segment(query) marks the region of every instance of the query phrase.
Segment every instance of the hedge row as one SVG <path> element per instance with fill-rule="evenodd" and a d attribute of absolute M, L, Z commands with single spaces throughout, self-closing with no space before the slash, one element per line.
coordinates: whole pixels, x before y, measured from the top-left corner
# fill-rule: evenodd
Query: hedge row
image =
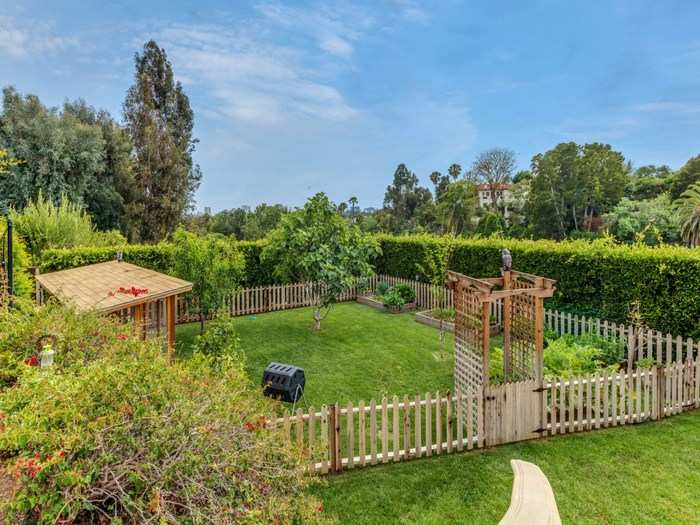
<path fill-rule="evenodd" d="M 174 266 L 174 253 L 172 244 L 165 242 L 153 245 L 127 245 L 122 248 L 112 247 L 81 247 L 66 249 L 50 249 L 42 252 L 39 268 L 42 273 L 56 271 L 85 265 L 114 260 L 118 249 L 122 249 L 124 261 L 165 273 L 171 273 Z M 242 251 L 246 261 L 246 277 L 245 286 L 256 286 L 272 282 L 272 268 L 262 263 L 260 257 L 264 245 L 264 241 L 242 241 L 234 243 Z"/>
<path fill-rule="evenodd" d="M 409 278 L 433 279 L 440 266 L 436 261 L 443 263 L 447 268 L 476 277 L 498 276 L 501 263 L 500 250 L 507 247 L 511 252 L 515 269 L 548 277 L 557 280 L 557 290 L 552 302 L 560 306 L 574 305 L 577 309 L 597 313 L 604 318 L 618 322 L 638 319 L 655 329 L 673 334 L 696 337 L 700 336 L 700 251 L 674 246 L 656 248 L 640 246 L 622 246 L 604 242 L 571 241 L 567 242 L 496 239 L 449 239 L 431 236 L 410 236 L 402 237 L 380 236 L 383 253 L 376 265 L 378 272 Z"/>
<path fill-rule="evenodd" d="M 498 276 L 501 262 L 500 249 L 507 248 L 512 252 L 515 269 L 557 279 L 557 291 L 551 302 L 561 309 L 572 309 L 620 322 L 637 318 L 656 329 L 678 335 L 700 337 L 700 251 L 677 247 L 621 246 L 603 242 L 572 241 L 566 242 L 499 239 L 455 239 L 431 236 L 377 236 L 383 253 L 375 262 L 377 272 L 429 281 L 438 279 L 444 267 L 473 276 Z M 46 250 L 42 256 L 41 271 L 51 271 L 114 259 L 116 248 L 77 248 L 68 250 Z M 166 273 L 173 267 L 172 245 L 165 243 L 155 245 L 132 245 L 124 248 L 125 260 Z M 236 242 L 246 258 L 246 287 L 273 283 L 271 265 L 262 263 L 260 257 L 265 241 Z"/>

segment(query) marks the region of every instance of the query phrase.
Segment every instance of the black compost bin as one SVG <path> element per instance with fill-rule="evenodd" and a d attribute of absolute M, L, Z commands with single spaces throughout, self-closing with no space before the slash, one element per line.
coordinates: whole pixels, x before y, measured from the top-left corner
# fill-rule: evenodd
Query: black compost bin
<path fill-rule="evenodd" d="M 288 402 L 296 402 L 303 394 L 305 383 L 305 374 L 303 369 L 293 365 L 273 362 L 268 364 L 263 374 L 262 381 L 263 393 L 268 396 Z"/>

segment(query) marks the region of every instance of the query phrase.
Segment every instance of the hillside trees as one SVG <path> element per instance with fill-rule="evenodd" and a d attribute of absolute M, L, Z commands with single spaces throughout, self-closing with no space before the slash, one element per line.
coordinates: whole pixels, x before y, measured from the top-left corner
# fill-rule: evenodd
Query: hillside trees
<path fill-rule="evenodd" d="M 627 169 L 623 155 L 613 150 L 610 145 L 597 143 L 581 145 L 571 142 L 560 144 L 543 154 L 535 155 L 532 160 L 532 176 L 528 198 L 528 221 L 539 236 L 561 239 L 573 232 L 591 230 L 594 216 L 607 212 L 622 198 L 627 180 Z"/>

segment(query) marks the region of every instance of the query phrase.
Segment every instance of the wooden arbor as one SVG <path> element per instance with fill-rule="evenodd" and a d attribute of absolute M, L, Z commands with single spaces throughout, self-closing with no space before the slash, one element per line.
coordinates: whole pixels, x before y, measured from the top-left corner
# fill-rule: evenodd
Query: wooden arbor
<path fill-rule="evenodd" d="M 80 310 L 91 310 L 116 316 L 122 322 L 133 321 L 135 329 L 142 338 L 151 337 L 164 337 L 169 353 L 173 350 L 175 341 L 176 305 L 176 296 L 192 290 L 192 283 L 164 274 L 128 263 L 117 261 L 111 261 L 50 273 L 37 275 L 37 300 L 42 304 L 47 294 L 56 297 L 60 302 L 71 305 Z"/>
<path fill-rule="evenodd" d="M 508 269 L 502 271 L 502 277 L 477 279 L 452 271 L 448 272 L 447 284 L 454 292 L 455 316 L 455 387 L 463 392 L 488 384 L 490 380 L 489 368 L 490 338 L 492 303 L 502 304 L 503 312 L 504 364 L 504 382 L 530 379 L 543 380 L 543 362 L 544 298 L 553 296 L 555 289 L 553 280 Z"/>

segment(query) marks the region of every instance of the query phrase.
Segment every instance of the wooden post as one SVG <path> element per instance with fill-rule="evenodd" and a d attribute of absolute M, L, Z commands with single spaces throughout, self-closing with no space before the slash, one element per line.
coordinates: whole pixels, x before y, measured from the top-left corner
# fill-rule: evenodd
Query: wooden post
<path fill-rule="evenodd" d="M 168 353 L 171 357 L 174 353 L 175 339 L 176 306 L 176 296 L 173 295 L 167 298 L 166 310 L 167 334 L 167 347 Z"/>
<path fill-rule="evenodd" d="M 482 301 L 482 345 L 483 361 L 482 384 L 487 385 L 490 381 L 489 363 L 490 361 L 490 317 L 491 303 L 487 300 Z"/>
<path fill-rule="evenodd" d="M 511 336 L 512 314 L 512 298 L 508 296 L 503 299 L 503 341 L 504 378 L 505 382 L 511 381 L 511 367 L 512 359 Z M 503 290 L 510 290 L 512 285 L 512 274 L 510 270 L 503 272 Z"/>
<path fill-rule="evenodd" d="M 655 393 L 657 406 L 656 409 L 656 419 L 663 419 L 665 416 L 664 411 L 666 392 L 666 386 L 665 367 L 662 365 L 656 365 L 656 371 L 657 377 L 656 384 L 657 388 Z"/>

